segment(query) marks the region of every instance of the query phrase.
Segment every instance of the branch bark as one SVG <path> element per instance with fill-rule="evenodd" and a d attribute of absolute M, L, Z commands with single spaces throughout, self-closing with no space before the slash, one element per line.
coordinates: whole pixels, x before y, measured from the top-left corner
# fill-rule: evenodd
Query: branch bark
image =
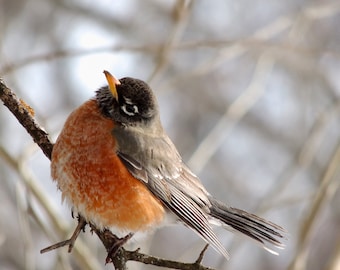
<path fill-rule="evenodd" d="M 14 92 L 6 86 L 2 79 L 0 77 L 0 98 L 3 102 L 6 107 L 10 110 L 20 123 L 32 137 L 34 141 L 41 149 L 48 159 L 51 159 L 51 155 L 53 147 L 53 145 L 50 140 L 47 133 L 43 129 L 36 121 L 34 117 L 34 110 L 25 103 L 22 99 L 18 99 Z"/>
<path fill-rule="evenodd" d="M 34 117 L 34 110 L 23 100 L 18 98 L 14 92 L 9 88 L 6 85 L 0 77 L 0 98 L 6 107 L 10 110 L 20 123 L 26 130 L 32 138 L 38 145 L 48 159 L 50 160 L 53 147 L 53 144 L 50 140 L 48 134 L 37 122 Z M 202 251 L 197 260 L 193 263 L 186 263 L 167 260 L 160 258 L 147 255 L 139 252 L 139 250 L 131 251 L 127 251 L 122 247 L 113 255 L 110 258 L 116 270 L 123 270 L 127 269 L 126 263 L 129 261 L 133 261 L 156 266 L 175 269 L 192 270 L 213 270 L 212 268 L 204 267 L 201 263 L 205 251 L 207 247 L 207 245 Z M 111 249 L 112 245 L 112 238 L 108 237 L 105 232 L 98 229 L 92 224 L 90 224 L 91 228 L 97 235 L 108 252 Z M 73 242 L 74 244 L 75 238 Z"/>

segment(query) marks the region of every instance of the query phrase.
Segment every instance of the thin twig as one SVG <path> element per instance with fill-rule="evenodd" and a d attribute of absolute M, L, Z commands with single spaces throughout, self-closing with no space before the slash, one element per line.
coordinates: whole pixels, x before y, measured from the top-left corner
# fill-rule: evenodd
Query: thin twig
<path fill-rule="evenodd" d="M 69 239 L 59 242 L 43 249 L 40 252 L 41 254 L 54 250 L 58 248 L 63 247 L 67 245 L 69 246 L 68 251 L 70 253 L 72 251 L 74 244 L 78 237 L 81 231 L 84 230 L 85 227 L 87 223 L 83 217 L 79 216 L 78 219 L 78 224 L 72 235 Z"/>

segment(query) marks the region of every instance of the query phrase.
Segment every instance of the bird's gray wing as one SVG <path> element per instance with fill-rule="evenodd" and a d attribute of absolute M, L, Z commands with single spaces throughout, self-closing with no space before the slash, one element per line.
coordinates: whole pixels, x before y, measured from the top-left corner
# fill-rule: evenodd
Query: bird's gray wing
<path fill-rule="evenodd" d="M 199 180 L 187 167 L 182 161 L 181 158 L 171 140 L 166 136 L 159 137 L 150 135 L 146 135 L 140 132 L 126 128 L 115 128 L 112 133 L 115 136 L 117 145 L 117 153 L 121 160 L 126 166 L 130 173 L 146 185 L 151 192 L 172 212 L 183 222 L 190 228 L 200 235 L 203 239 L 214 247 L 219 252 L 229 259 L 228 253 L 216 236 L 209 223 L 209 209 L 211 206 L 209 199 L 209 195 Z"/>

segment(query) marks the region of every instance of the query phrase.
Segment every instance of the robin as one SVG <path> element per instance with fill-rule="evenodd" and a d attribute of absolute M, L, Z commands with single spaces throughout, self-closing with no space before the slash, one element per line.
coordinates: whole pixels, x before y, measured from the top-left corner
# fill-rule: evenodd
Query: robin
<path fill-rule="evenodd" d="M 226 258 L 230 258 L 228 253 L 213 231 L 212 225 L 217 225 L 240 232 L 258 242 L 266 249 L 273 252 L 270 247 L 284 248 L 280 240 L 284 237 L 284 228 L 248 212 L 228 206 L 212 197 L 203 186 L 199 179 L 185 164 L 173 143 L 165 132 L 161 124 L 157 102 L 152 90 L 144 81 L 128 77 L 118 80 L 108 72 L 104 71 L 108 84 L 97 91 L 95 97 L 86 102 L 74 111 L 69 116 L 54 146 L 52 154 L 51 173 L 62 193 L 62 198 L 88 222 L 101 229 L 108 228 L 116 233 L 131 235 L 138 232 L 148 232 L 165 225 L 177 222 L 182 223 L 191 229 Z"/>

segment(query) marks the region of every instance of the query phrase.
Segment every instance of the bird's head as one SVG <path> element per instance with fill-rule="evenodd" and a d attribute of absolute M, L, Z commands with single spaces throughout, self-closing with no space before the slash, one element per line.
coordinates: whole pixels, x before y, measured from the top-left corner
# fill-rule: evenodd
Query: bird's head
<path fill-rule="evenodd" d="M 150 125 L 153 121 L 151 120 L 159 118 L 158 107 L 156 99 L 150 87 L 143 81 L 138 79 L 126 77 L 119 80 L 117 79 L 107 71 L 104 71 L 108 84 L 108 85 L 99 89 L 96 94 L 96 100 L 101 111 L 105 116 L 110 118 L 114 121 L 124 126 L 135 126 Z"/>

